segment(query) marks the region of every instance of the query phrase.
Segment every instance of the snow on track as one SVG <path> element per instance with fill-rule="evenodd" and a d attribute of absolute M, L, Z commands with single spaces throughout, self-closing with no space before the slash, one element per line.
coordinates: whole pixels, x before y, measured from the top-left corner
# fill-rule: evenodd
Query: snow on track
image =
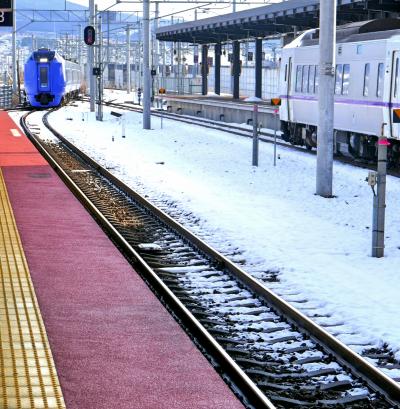
<path fill-rule="evenodd" d="M 331 320 L 324 319 L 324 324 L 347 323 L 349 333 L 357 334 L 342 339 L 360 352 L 363 343 L 382 344 L 387 341 L 400 359 L 400 330 L 398 289 L 400 285 L 400 179 L 387 177 L 386 257 L 382 259 L 370 258 L 371 236 L 372 193 L 365 180 L 368 171 L 334 162 L 334 199 L 324 199 L 315 195 L 315 156 L 279 147 L 280 161 L 273 168 L 273 144 L 260 143 L 260 167 L 251 167 L 252 148 L 250 139 L 165 119 L 161 130 L 160 118 L 153 118 L 151 131 L 142 130 L 142 114 L 127 112 L 126 138 L 121 138 L 121 128 L 116 118 L 109 115 L 110 109 L 105 107 L 105 122 L 96 122 L 93 114 L 87 112 L 87 104 L 65 108 L 50 115 L 50 124 L 89 154 L 108 166 L 113 172 L 127 183 L 135 187 L 139 184 L 150 197 L 162 197 L 199 218 L 199 230 L 205 235 L 212 236 L 211 244 L 224 251 L 228 243 L 244 252 L 238 257 L 246 261 L 245 269 L 262 279 L 262 271 L 271 270 L 279 271 L 277 283 L 268 283 L 269 287 L 302 310 L 302 304 L 295 301 L 306 299 L 323 314 L 331 315 Z"/>

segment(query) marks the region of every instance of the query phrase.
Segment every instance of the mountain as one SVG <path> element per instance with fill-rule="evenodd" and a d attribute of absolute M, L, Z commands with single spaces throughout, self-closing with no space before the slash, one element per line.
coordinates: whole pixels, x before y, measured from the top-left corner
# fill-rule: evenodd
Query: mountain
<path fill-rule="evenodd" d="M 41 20 L 50 19 L 51 13 L 47 11 L 47 10 L 64 10 L 65 8 L 72 10 L 85 10 L 88 8 L 77 4 L 62 0 L 16 0 L 17 16 L 17 27 L 27 26 L 22 31 L 27 32 L 61 32 L 72 31 L 72 25 L 79 23 L 71 22 L 59 22 L 55 23 L 51 22 L 35 22 L 28 24 L 32 17 L 40 18 Z M 40 15 L 37 13 L 36 17 L 30 10 L 45 10 L 45 11 L 40 11 Z M 82 16 L 80 12 L 78 16 Z M 64 13 L 60 13 L 61 16 Z M 80 23 L 83 25 L 86 23 Z"/>

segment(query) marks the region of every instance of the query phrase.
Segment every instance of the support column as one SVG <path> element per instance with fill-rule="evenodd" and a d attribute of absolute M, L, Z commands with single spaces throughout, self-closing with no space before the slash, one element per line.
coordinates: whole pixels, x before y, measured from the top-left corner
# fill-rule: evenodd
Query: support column
<path fill-rule="evenodd" d="M 233 99 L 239 99 L 239 94 L 240 94 L 239 90 L 240 70 L 240 45 L 239 41 L 233 41 L 233 57 L 232 55 L 233 61 L 232 73 L 233 75 Z"/>
<path fill-rule="evenodd" d="M 316 194 L 325 197 L 332 197 L 333 161 L 333 143 L 334 121 L 334 79 L 335 57 L 336 31 L 336 0 L 330 1 L 320 1 L 320 8 L 319 71 L 320 69 L 319 82 L 318 103 L 319 109 L 317 140 Z"/>
<path fill-rule="evenodd" d="M 143 3 L 143 129 L 151 130 L 151 87 L 150 64 L 150 0 L 144 0 Z"/>
<path fill-rule="evenodd" d="M 130 36 L 131 38 L 130 28 L 128 24 L 126 31 L 126 35 L 127 51 L 126 57 L 127 75 L 127 94 L 130 94 L 131 90 L 131 73 L 130 64 L 131 56 L 131 52 L 130 47 L 131 49 Z"/>
<path fill-rule="evenodd" d="M 202 51 L 201 49 L 202 55 L 201 75 L 202 77 L 202 95 L 207 95 L 208 93 L 208 81 L 207 77 L 208 73 L 208 45 L 202 45 Z"/>
<path fill-rule="evenodd" d="M 220 95 L 220 82 L 221 62 L 221 43 L 217 43 L 216 45 L 215 43 L 215 73 L 214 78 L 215 76 L 215 94 Z"/>
<path fill-rule="evenodd" d="M 262 43 L 262 39 L 257 38 L 255 42 L 255 97 L 260 98 L 262 98 Z"/>
<path fill-rule="evenodd" d="M 16 23 L 16 0 L 13 0 L 13 18 L 12 39 L 12 65 L 13 93 L 16 94 L 17 92 L 18 87 L 17 80 L 17 59 L 16 52 L 17 54 L 16 45 L 16 32 L 17 28 Z"/>
<path fill-rule="evenodd" d="M 93 74 L 94 60 L 94 46 L 87 46 L 88 50 L 88 71 L 89 79 L 88 77 L 89 82 L 90 100 L 90 111 L 95 113 L 95 105 L 96 93 L 95 78 Z M 94 26 L 95 8 L 94 0 L 89 0 L 89 25 Z M 97 37 L 97 32 L 96 35 Z"/>

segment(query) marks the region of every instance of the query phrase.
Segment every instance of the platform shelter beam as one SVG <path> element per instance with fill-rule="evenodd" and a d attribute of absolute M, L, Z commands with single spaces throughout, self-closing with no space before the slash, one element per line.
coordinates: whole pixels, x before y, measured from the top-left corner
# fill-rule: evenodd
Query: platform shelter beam
<path fill-rule="evenodd" d="M 239 92 L 240 71 L 241 69 L 240 64 L 240 45 L 239 41 L 233 41 L 232 71 L 233 81 L 233 99 L 239 99 L 240 91 Z"/>
<path fill-rule="evenodd" d="M 264 41 L 260 38 L 257 38 L 255 42 L 255 97 L 260 98 L 262 98 L 262 41 Z"/>
<path fill-rule="evenodd" d="M 217 43 L 216 45 L 215 43 L 215 94 L 220 95 L 220 91 L 221 63 L 221 43 Z"/>
<path fill-rule="evenodd" d="M 202 95 L 207 95 L 208 93 L 208 80 L 207 75 L 208 77 L 208 45 L 202 45 L 201 53 L 202 53 L 201 73 L 202 79 Z"/>

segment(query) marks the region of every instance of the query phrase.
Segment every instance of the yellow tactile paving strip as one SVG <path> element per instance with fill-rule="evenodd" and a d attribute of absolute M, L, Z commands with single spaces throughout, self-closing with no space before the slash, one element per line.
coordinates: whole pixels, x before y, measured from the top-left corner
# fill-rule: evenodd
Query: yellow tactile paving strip
<path fill-rule="evenodd" d="M 23 249 L 10 203 L 2 173 L 0 168 L 0 316 L 0 409 L 58 409 L 65 408 L 64 402 L 43 321 L 40 312 Z"/>

